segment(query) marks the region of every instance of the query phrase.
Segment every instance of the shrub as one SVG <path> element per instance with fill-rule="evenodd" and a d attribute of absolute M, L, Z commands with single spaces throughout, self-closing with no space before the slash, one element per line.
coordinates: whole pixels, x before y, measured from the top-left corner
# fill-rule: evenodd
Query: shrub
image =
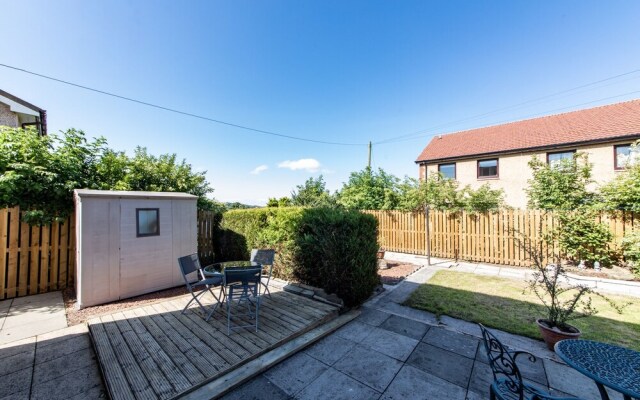
<path fill-rule="evenodd" d="M 229 211 L 224 214 L 221 225 L 218 261 L 248 259 L 251 248 L 267 247 L 276 249 L 277 254 L 273 272 L 274 276 L 286 280 L 294 280 L 321 288 L 342 298 L 347 306 L 357 306 L 368 298 L 379 281 L 377 274 L 376 252 L 378 248 L 377 239 L 377 222 L 374 217 L 355 211 L 331 208 L 316 208 L 280 207 L 246 210 Z"/>
<path fill-rule="evenodd" d="M 636 231 L 625 235 L 625 236 L 622 242 L 622 246 L 623 254 L 631 269 L 631 270 L 635 275 L 640 277 L 640 231 Z"/>
<path fill-rule="evenodd" d="M 581 208 L 574 212 L 560 212 L 559 215 L 560 226 L 557 230 L 558 240 L 561 250 L 570 260 L 575 261 L 583 260 L 592 265 L 594 261 L 599 261 L 603 267 L 611 264 L 613 260 L 613 253 L 609 247 L 609 244 L 614 237 L 607 226 L 596 221 L 596 210 L 585 208 Z"/>

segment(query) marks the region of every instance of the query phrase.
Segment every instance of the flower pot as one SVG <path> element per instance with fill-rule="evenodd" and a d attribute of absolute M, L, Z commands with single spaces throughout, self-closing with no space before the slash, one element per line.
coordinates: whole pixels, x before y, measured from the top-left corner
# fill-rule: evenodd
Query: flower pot
<path fill-rule="evenodd" d="M 377 251 L 377 259 L 383 259 L 385 254 L 385 250 L 381 250 Z"/>
<path fill-rule="evenodd" d="M 537 319 L 536 322 L 539 328 L 544 341 L 549 349 L 550 350 L 554 351 L 554 347 L 557 342 L 561 340 L 570 339 L 578 339 L 581 334 L 580 330 L 570 325 L 566 326 L 572 331 L 565 331 L 561 330 L 557 327 L 553 326 L 548 320 L 544 319 Z"/>

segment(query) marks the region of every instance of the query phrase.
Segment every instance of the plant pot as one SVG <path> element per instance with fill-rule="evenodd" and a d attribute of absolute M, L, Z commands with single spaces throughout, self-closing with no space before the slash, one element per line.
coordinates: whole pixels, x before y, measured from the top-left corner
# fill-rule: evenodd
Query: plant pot
<path fill-rule="evenodd" d="M 577 339 L 581 336 L 581 331 L 577 328 L 570 325 L 566 325 L 572 330 L 569 332 L 562 331 L 556 327 L 550 328 L 551 324 L 548 320 L 544 319 L 537 319 L 536 322 L 540 330 L 542 337 L 550 351 L 554 351 L 554 347 L 557 342 L 561 340 L 570 339 Z"/>
<path fill-rule="evenodd" d="M 385 254 L 385 251 L 384 250 L 380 250 L 378 251 L 377 252 L 377 259 L 383 259 Z"/>

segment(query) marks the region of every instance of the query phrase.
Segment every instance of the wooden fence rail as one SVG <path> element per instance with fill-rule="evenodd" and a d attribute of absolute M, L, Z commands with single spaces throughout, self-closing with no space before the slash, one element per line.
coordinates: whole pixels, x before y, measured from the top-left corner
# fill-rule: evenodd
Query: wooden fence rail
<path fill-rule="evenodd" d="M 21 221 L 21 214 L 18 208 L 0 209 L 0 300 L 21 296 L 42 293 L 53 290 L 63 289 L 72 284 L 75 264 L 75 235 L 74 218 L 70 217 L 62 223 L 56 222 L 50 225 L 42 226 L 31 226 Z"/>
<path fill-rule="evenodd" d="M 529 265 L 530 260 L 519 241 L 520 235 L 527 236 L 534 241 L 539 237 L 541 228 L 543 233 L 555 229 L 558 219 L 553 213 L 536 210 L 508 210 L 484 214 L 473 214 L 464 212 L 430 211 L 429 220 L 431 254 L 436 257 L 519 266 Z M 380 243 L 386 250 L 408 253 L 426 255 L 425 214 L 421 212 L 379 211 L 364 211 L 378 218 L 379 226 L 378 238 Z M 607 224 L 614 236 L 614 242 L 618 243 L 627 232 L 640 229 L 640 213 L 603 214 L 598 217 L 599 221 Z M 547 257 L 558 252 L 555 245 L 545 249 Z"/>

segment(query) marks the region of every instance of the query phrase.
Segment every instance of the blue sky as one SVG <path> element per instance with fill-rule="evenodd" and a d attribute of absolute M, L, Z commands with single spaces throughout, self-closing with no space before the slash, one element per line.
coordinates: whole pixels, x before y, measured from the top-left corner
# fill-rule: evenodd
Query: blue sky
<path fill-rule="evenodd" d="M 640 69 L 640 2 L 634 1 L 492 1 L 200 1 L 179 2 L 171 1 L 0 1 L 0 62 L 133 98 L 237 124 L 309 139 L 364 144 L 357 146 L 334 146 L 267 136 L 134 104 L 0 67 L 0 88 L 48 110 L 50 131 L 75 127 L 92 136 L 105 136 L 112 148 L 130 152 L 139 144 L 155 154 L 174 152 L 200 170 L 206 170 L 218 200 L 262 204 L 270 197 L 285 196 L 311 176 L 323 174 L 330 190 L 339 189 L 351 173 L 367 165 L 367 141 L 377 142 L 439 126 L 409 140 L 373 145 L 373 165 L 399 176 L 418 176 L 414 160 L 433 135 L 640 97 L 640 71 L 579 90 L 454 124 L 450 123 L 627 72 Z"/>

